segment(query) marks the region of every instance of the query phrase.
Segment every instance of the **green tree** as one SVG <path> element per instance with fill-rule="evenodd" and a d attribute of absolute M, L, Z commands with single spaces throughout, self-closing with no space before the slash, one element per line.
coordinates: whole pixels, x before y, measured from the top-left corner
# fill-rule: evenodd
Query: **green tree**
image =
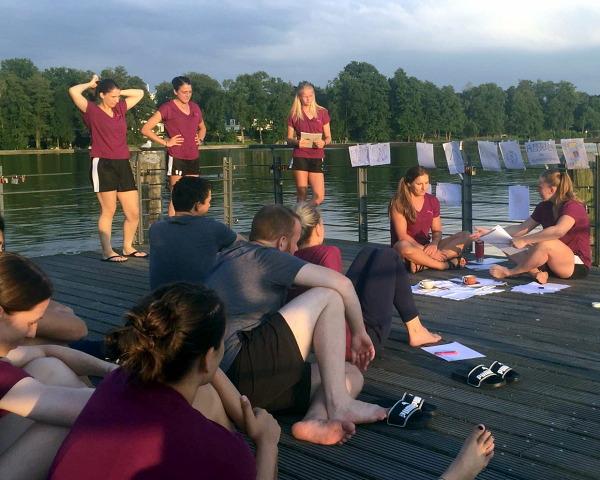
<path fill-rule="evenodd" d="M 462 97 L 465 104 L 465 109 L 467 116 L 472 123 L 470 128 L 476 125 L 480 135 L 492 136 L 502 134 L 505 129 L 505 106 L 506 94 L 499 86 L 494 83 L 487 83 L 467 89 L 463 92 Z"/>
<path fill-rule="evenodd" d="M 443 86 L 439 92 L 439 111 L 440 115 L 439 124 L 440 131 L 444 134 L 447 141 L 452 140 L 452 135 L 462 132 L 464 128 L 466 120 L 462 102 L 452 86 Z"/>
<path fill-rule="evenodd" d="M 351 62 L 344 69 L 329 85 L 332 109 L 332 128 L 339 136 L 357 141 L 373 141 L 388 140 L 390 136 L 389 119 L 390 119 L 389 100 L 390 86 L 386 77 L 379 73 L 375 67 L 365 62 Z"/>
<path fill-rule="evenodd" d="M 4 88 L 4 92 L 0 97 L 0 118 L 2 123 L 0 125 L 0 149 L 23 149 L 28 147 L 30 135 L 33 129 L 33 116 L 31 110 L 30 97 L 25 88 L 25 82 L 13 73 L 5 73 L 0 70 L 0 76 Z"/>
<path fill-rule="evenodd" d="M 533 82 L 526 80 L 521 80 L 517 87 L 510 87 L 507 92 L 507 120 L 508 131 L 512 134 L 529 138 L 537 136 L 542 132 L 544 124 L 544 114 L 540 103 L 535 91 Z"/>
<path fill-rule="evenodd" d="M 393 137 L 397 139 L 409 141 L 418 139 L 423 133 L 425 125 L 423 107 L 421 98 L 422 94 L 422 83 L 414 77 L 409 77 L 402 69 L 398 69 L 389 81 L 390 88 L 389 101 L 390 116 L 391 118 L 390 124 Z"/>

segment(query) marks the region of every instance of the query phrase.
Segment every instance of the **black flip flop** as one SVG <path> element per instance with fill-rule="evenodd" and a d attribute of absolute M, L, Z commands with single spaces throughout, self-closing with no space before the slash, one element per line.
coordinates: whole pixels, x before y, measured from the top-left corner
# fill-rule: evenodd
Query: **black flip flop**
<path fill-rule="evenodd" d="M 509 384 L 519 382 L 520 380 L 520 375 L 511 367 L 502 363 L 498 361 L 494 361 L 490 366 L 489 369 L 497 375 L 499 375 L 503 379 Z"/>
<path fill-rule="evenodd" d="M 408 392 L 405 392 L 400 400 L 409 403 L 411 403 L 419 408 L 426 414 L 433 416 L 437 415 L 437 406 L 425 401 L 422 397 L 414 395 Z"/>
<path fill-rule="evenodd" d="M 479 388 L 487 388 L 489 389 L 498 388 L 506 385 L 506 380 L 499 375 L 495 373 L 483 364 L 481 364 L 474 367 L 469 367 L 465 369 L 460 369 L 452 373 L 452 378 L 474 387 Z"/>
<path fill-rule="evenodd" d="M 123 253 L 122 257 L 139 258 L 148 258 L 149 256 L 149 254 L 145 252 L 142 252 L 135 250 L 134 251 L 128 254 Z"/>
<path fill-rule="evenodd" d="M 105 262 L 114 263 L 124 263 L 128 260 L 125 255 L 120 255 L 116 254 L 106 258 L 102 258 L 101 261 Z M 123 260 L 115 260 L 113 259 L 118 258 L 121 257 L 126 258 Z"/>
<path fill-rule="evenodd" d="M 428 424 L 432 417 L 424 412 L 416 405 L 399 399 L 388 412 L 387 421 L 388 425 L 396 426 L 401 428 L 414 429 L 418 429 L 425 428 Z"/>

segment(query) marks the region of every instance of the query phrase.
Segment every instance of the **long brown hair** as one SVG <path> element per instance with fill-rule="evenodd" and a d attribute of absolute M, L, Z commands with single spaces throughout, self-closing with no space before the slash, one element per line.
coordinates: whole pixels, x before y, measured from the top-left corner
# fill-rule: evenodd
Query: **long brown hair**
<path fill-rule="evenodd" d="M 560 208 L 567 200 L 577 200 L 577 197 L 574 191 L 572 181 L 567 172 L 562 172 L 555 169 L 545 171 L 539 178 L 549 185 L 557 189 L 555 193 L 550 200 L 553 205 L 553 214 L 555 219 L 558 218 Z"/>
<path fill-rule="evenodd" d="M 409 186 L 416 178 L 425 175 L 429 177 L 429 172 L 424 168 L 420 166 L 415 166 L 408 169 L 404 176 L 400 180 L 396 191 L 389 204 L 388 212 L 391 216 L 392 211 L 395 211 L 403 215 L 406 219 L 408 223 L 413 223 L 416 219 L 416 212 L 412 204 Z"/>
<path fill-rule="evenodd" d="M 298 86 L 289 114 L 292 119 L 296 121 L 301 120 L 304 116 L 302 109 L 302 104 L 300 100 L 300 96 L 303 91 L 308 88 L 313 90 L 316 96 L 315 88 L 313 84 L 306 81 L 302 81 Z M 312 118 L 316 117 L 317 113 L 317 110 L 324 108 L 317 104 L 315 95 L 315 100 L 312 105 L 308 105 L 307 109 Z"/>
<path fill-rule="evenodd" d="M 8 314 L 30 310 L 40 303 L 50 298 L 52 294 L 52 284 L 44 272 L 32 262 L 26 258 L 16 254 L 10 253 L 4 253 L 0 255 L 0 307 Z"/>

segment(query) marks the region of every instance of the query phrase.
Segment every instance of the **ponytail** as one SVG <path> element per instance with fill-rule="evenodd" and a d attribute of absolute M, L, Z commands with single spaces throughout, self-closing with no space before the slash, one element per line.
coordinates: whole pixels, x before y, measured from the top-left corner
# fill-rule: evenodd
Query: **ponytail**
<path fill-rule="evenodd" d="M 575 194 L 572 181 L 568 173 L 554 169 L 545 171 L 540 177 L 544 182 L 551 186 L 556 188 L 556 192 L 550 200 L 553 204 L 553 214 L 555 219 L 558 217 L 561 206 L 567 201 L 572 200 L 577 200 L 576 194 Z"/>

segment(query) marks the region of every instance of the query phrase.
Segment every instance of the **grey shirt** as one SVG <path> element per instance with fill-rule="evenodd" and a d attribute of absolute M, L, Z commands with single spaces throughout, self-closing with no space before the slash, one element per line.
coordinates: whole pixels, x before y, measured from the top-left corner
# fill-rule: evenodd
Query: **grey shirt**
<path fill-rule="evenodd" d="M 225 351 L 221 366 L 224 371 L 228 370 L 241 348 L 238 333 L 258 327 L 268 314 L 276 312 L 285 304 L 288 288 L 292 286 L 297 273 L 307 263 L 302 260 L 276 249 L 249 242 L 236 242 L 233 246 L 217 255 L 217 261 L 207 281 L 207 285 L 216 291 L 226 305 L 227 325 L 225 336 Z"/>

